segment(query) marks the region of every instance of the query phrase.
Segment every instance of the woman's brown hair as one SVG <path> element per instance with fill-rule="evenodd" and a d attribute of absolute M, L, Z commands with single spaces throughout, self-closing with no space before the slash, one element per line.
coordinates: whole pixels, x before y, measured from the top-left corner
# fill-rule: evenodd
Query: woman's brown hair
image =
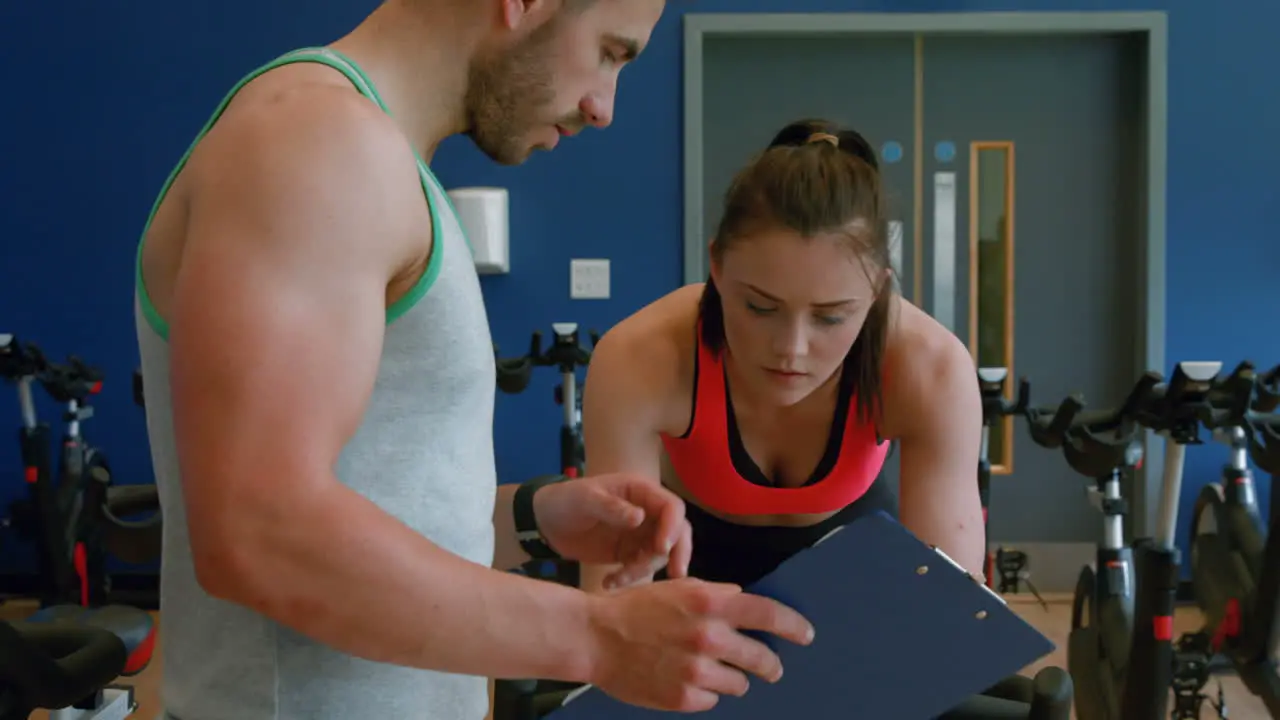
<path fill-rule="evenodd" d="M 735 176 L 724 198 L 724 211 L 710 249 L 712 263 L 718 263 L 729 248 L 754 233 L 773 228 L 786 228 L 806 238 L 835 233 L 844 236 L 872 278 L 877 294 L 864 325 L 844 361 L 856 385 L 858 418 L 863 423 L 877 423 L 882 391 L 882 366 L 887 340 L 892 283 L 879 280 L 881 272 L 891 268 L 878 163 L 873 149 L 862 135 L 824 120 L 811 119 L 794 122 L 781 129 L 763 152 Z M 722 299 L 711 278 L 707 280 L 699 307 L 702 341 L 715 353 L 725 346 Z"/>

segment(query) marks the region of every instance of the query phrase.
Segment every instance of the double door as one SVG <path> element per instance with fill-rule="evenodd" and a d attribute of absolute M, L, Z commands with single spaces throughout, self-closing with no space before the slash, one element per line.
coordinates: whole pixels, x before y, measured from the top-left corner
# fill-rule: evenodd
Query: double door
<path fill-rule="evenodd" d="M 705 39 L 702 155 L 705 237 L 710 238 L 720 217 L 719 203 L 731 178 L 785 124 L 803 118 L 826 118 L 861 132 L 877 150 L 890 210 L 886 231 L 902 295 L 932 315 L 970 347 L 977 365 L 1010 367 L 1012 395 L 1019 375 L 1029 377 L 1035 404 L 1053 404 L 1075 391 L 1096 405 L 1119 402 L 1134 380 L 1139 224 L 1142 218 L 1140 68 L 1131 46 L 1120 36 L 901 36 Z M 1099 518 L 1085 500 L 1085 479 L 1070 472 L 1060 454 L 1033 445 L 1021 421 L 1008 420 L 991 432 L 990 456 L 995 468 L 990 535 L 999 541 L 1093 542 Z M 889 471 L 896 484 L 896 462 Z"/>

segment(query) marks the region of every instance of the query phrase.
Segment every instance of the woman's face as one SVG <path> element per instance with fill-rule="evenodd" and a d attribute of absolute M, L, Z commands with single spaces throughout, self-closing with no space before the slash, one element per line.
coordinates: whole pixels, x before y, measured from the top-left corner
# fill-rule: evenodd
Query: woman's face
<path fill-rule="evenodd" d="M 722 298 L 726 342 L 734 361 L 735 379 L 748 384 L 752 397 L 786 406 L 800 401 L 832 377 L 855 342 L 876 296 L 876 290 L 889 272 L 859 257 L 846 236 L 833 234 L 806 239 L 792 231 L 780 228 L 737 240 L 712 266 L 712 276 Z"/>

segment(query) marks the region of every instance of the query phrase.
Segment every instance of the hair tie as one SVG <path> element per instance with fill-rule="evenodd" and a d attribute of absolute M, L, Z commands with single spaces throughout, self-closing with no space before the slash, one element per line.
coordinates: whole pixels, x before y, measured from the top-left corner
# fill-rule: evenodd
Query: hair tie
<path fill-rule="evenodd" d="M 839 148 L 839 139 L 837 136 L 823 132 L 817 132 L 810 135 L 806 140 L 806 144 L 820 142 L 828 142 L 834 147 Z"/>

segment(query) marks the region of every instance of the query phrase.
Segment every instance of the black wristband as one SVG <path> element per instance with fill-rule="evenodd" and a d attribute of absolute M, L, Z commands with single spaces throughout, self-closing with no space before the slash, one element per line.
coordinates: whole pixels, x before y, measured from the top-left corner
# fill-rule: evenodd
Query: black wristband
<path fill-rule="evenodd" d="M 536 560 L 561 560 L 561 556 L 547 544 L 539 529 L 533 505 L 533 499 L 536 492 L 546 486 L 567 480 L 568 478 L 562 475 L 549 475 L 535 478 L 520 485 L 513 498 L 513 516 L 517 540 L 526 553 Z"/>

